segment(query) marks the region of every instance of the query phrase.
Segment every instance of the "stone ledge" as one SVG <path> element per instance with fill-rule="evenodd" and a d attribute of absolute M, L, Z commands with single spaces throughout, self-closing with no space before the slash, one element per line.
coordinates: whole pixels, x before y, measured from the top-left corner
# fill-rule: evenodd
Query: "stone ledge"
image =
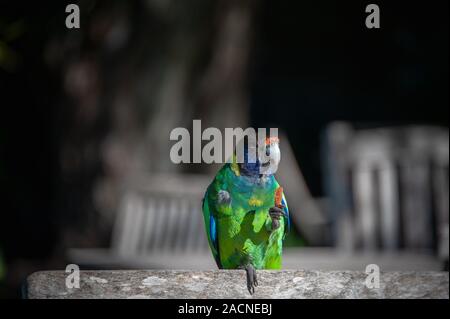
<path fill-rule="evenodd" d="M 365 286 L 366 273 L 356 271 L 305 271 L 299 270 L 265 271 L 258 271 L 258 278 L 259 284 L 253 296 L 247 293 L 245 271 L 236 270 L 194 271 L 172 270 L 119 270 L 105 271 L 80 271 L 80 288 L 67 289 L 65 283 L 67 274 L 63 271 L 44 271 L 33 273 L 27 279 L 25 298 L 36 299 L 59 298 L 67 299 L 72 298 L 190 298 L 345 298 L 433 298 L 449 299 L 449 272 L 385 272 L 380 274 L 380 289 L 370 289 Z"/>

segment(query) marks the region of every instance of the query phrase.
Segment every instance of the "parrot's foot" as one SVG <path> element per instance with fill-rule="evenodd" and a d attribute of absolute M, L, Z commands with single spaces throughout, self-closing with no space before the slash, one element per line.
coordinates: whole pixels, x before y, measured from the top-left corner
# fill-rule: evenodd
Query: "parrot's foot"
<path fill-rule="evenodd" d="M 256 270 L 253 265 L 249 264 L 245 267 L 247 278 L 247 287 L 251 295 L 254 294 L 255 289 L 258 285 Z"/>
<path fill-rule="evenodd" d="M 275 230 L 279 228 L 280 224 L 280 218 L 284 216 L 284 212 L 282 208 L 275 206 L 269 209 L 269 214 L 272 220 L 272 230 Z"/>

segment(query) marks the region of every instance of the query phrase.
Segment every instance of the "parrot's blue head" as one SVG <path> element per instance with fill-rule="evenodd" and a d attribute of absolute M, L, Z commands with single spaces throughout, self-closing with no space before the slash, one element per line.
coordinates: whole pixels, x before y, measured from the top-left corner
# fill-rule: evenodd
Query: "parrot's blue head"
<path fill-rule="evenodd" d="M 270 175 L 274 174 L 277 170 L 280 160 L 281 156 L 279 146 L 279 141 L 277 137 L 272 137 L 265 140 L 265 148 L 261 148 L 259 152 L 255 148 L 255 146 L 251 147 L 247 141 L 244 142 L 243 157 L 243 162 L 239 164 L 240 173 L 247 176 L 251 176 L 258 177 L 262 175 Z"/>
<path fill-rule="evenodd" d="M 239 166 L 241 174 L 251 176 L 259 176 L 260 174 L 261 163 L 260 163 L 259 159 L 252 154 L 246 144 L 244 148 L 244 162 L 239 164 L 241 165 Z"/>

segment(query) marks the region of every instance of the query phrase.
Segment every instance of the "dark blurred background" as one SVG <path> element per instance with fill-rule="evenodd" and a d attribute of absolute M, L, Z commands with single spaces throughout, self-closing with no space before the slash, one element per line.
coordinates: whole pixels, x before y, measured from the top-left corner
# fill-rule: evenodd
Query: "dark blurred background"
<path fill-rule="evenodd" d="M 365 28 L 365 1 L 304 1 L 164 0 L 118 1 L 53 1 L 46 2 L 2 1 L 0 5 L 0 105 L 2 110 L 0 132 L 0 181 L 2 197 L 0 227 L 0 297 L 19 297 L 21 285 L 28 274 L 39 269 L 64 269 L 67 263 L 74 262 L 93 268 L 100 252 L 78 261 L 81 253 L 70 255 L 70 248 L 108 248 L 115 239 L 114 228 L 123 193 L 134 187 L 124 185 L 149 184 L 169 178 L 210 180 L 218 166 L 200 164 L 176 165 L 169 160 L 169 132 L 177 126 L 191 128 L 193 119 L 202 119 L 202 127 L 278 127 L 285 137 L 283 146 L 293 152 L 280 176 L 290 187 L 292 197 L 300 196 L 305 201 L 294 202 L 294 230 L 288 245 L 294 248 L 339 247 L 340 225 L 337 221 L 346 209 L 343 198 L 352 200 L 351 209 L 356 211 L 354 188 L 371 182 L 356 178 L 347 174 L 357 155 L 346 161 L 331 145 L 346 144 L 344 153 L 365 154 L 360 145 L 382 145 L 371 159 L 396 153 L 380 161 L 389 168 L 401 166 L 399 158 L 412 157 L 401 153 L 418 139 L 436 147 L 406 154 L 439 153 L 437 161 L 431 154 L 426 162 L 431 173 L 426 185 L 413 188 L 420 194 L 431 189 L 423 205 L 424 237 L 408 247 L 408 222 L 415 218 L 405 216 L 409 203 L 391 206 L 396 201 L 387 195 L 387 209 L 381 200 L 381 211 L 403 211 L 391 229 L 394 249 L 419 252 L 420 256 L 408 255 L 399 268 L 417 261 L 417 268 L 434 270 L 448 266 L 448 1 L 377 1 L 381 12 L 381 29 Z M 364 237 L 373 211 L 367 206 L 359 211 L 369 212 L 348 227 L 353 227 L 361 221 L 363 231 L 357 230 L 346 251 L 363 247 L 383 253 L 383 225 L 373 231 L 376 243 Z M 66 29 L 67 3 L 78 3 L 81 11 L 81 29 Z M 416 181 L 415 174 L 398 187 L 389 182 L 380 190 L 393 189 L 401 193 Z M 337 163 L 346 163 L 344 182 L 333 174 L 341 168 Z M 402 180 L 400 172 L 374 180 Z M 317 210 L 321 217 L 308 223 L 308 212 Z M 115 263 L 110 260 L 96 263 L 99 268 L 112 267 Z M 423 170 L 411 164 L 409 171 L 422 176 Z M 335 250 L 328 250 L 318 259 L 333 255 Z M 175 264 L 168 262 L 157 266 L 170 268 Z M 117 262 L 118 267 L 139 267 Z M 289 265 L 296 266 L 295 252 Z M 150 257 L 142 265 L 152 267 Z M 296 219 L 296 210 L 306 214 Z M 335 268 L 351 268 L 355 265 L 342 265 Z M 441 254 L 443 237 L 447 244 Z M 433 261 L 423 261 L 423 254 Z"/>

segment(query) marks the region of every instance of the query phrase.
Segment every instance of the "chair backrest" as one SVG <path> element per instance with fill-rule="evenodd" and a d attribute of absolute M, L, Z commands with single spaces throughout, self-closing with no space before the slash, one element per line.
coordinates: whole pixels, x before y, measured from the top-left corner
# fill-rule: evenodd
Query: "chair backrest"
<path fill-rule="evenodd" d="M 436 250 L 442 236 L 446 232 L 448 241 L 448 177 L 449 155 L 448 146 L 449 140 L 448 129 L 432 127 L 415 127 L 370 129 L 355 131 L 346 123 L 334 123 L 327 131 L 327 144 L 325 156 L 327 172 L 325 181 L 331 198 L 330 213 L 335 226 L 334 230 L 337 245 L 346 249 L 381 250 L 395 250 L 402 248 L 413 250 Z"/>
<path fill-rule="evenodd" d="M 174 254 L 192 252 L 197 252 L 208 249 L 203 220 L 201 203 L 203 195 L 211 179 L 204 176 L 188 175 L 157 175 L 159 176 L 142 177 L 140 181 L 126 186 L 113 230 L 112 239 L 112 249 L 121 256 L 143 256 L 155 253 Z"/>

